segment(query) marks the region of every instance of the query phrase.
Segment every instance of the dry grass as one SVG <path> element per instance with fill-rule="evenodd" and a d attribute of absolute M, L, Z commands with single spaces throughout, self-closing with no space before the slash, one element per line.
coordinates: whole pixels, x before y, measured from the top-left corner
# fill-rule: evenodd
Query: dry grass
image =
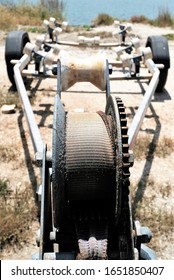
<path fill-rule="evenodd" d="M 132 16 L 131 19 L 130 19 L 132 23 L 139 23 L 148 24 L 146 23 L 153 25 L 161 27 L 172 26 L 174 26 L 174 19 L 171 13 L 168 8 L 162 8 L 158 10 L 160 11 L 159 12 L 157 18 L 156 18 L 153 20 L 149 19 L 146 17 L 142 15 L 140 15 Z"/>
<path fill-rule="evenodd" d="M 16 29 L 18 25 L 31 25 L 31 17 L 32 19 L 32 24 L 35 25 L 40 25 L 41 20 L 39 16 L 38 18 L 35 8 L 31 6 L 31 7 L 27 5 L 20 7 L 15 7 L 9 8 L 8 6 L 0 5 L 0 11 L 1 15 L 0 20 L 0 25 L 2 30 L 11 30 Z"/>
<path fill-rule="evenodd" d="M 51 16 L 55 17 L 58 20 L 62 20 L 65 18 L 63 17 L 65 6 L 63 2 L 59 0 L 52 1 L 43 0 L 39 0 L 37 4 L 32 4 L 27 1 L 18 4 L 8 1 L 7 3 L 2 1 L 0 5 L 0 15 L 1 13 L 0 22 L 0 28 L 7 31 L 16 29 L 15 30 L 21 26 L 35 26 L 31 29 L 35 32 L 37 31 L 42 32 L 44 28 L 40 28 L 42 20 L 47 19 Z M 174 20 L 169 10 L 165 8 L 159 10 L 158 18 L 151 20 L 146 17 L 142 15 L 138 15 L 132 16 L 129 20 L 134 23 L 140 23 L 156 25 L 161 27 L 164 26 L 174 26 Z M 92 22 L 92 26 L 106 25 L 110 25 L 114 23 L 115 18 L 105 13 L 100 13 Z M 86 26 L 86 29 L 90 30 L 91 26 Z"/>
<path fill-rule="evenodd" d="M 11 104 L 15 104 L 16 106 L 16 108 L 21 108 L 21 103 L 17 92 L 15 91 L 16 92 L 12 91 L 8 91 L 7 89 L 3 89 L 2 87 L 0 97 L 0 107 L 5 104 L 9 105 Z"/>
<path fill-rule="evenodd" d="M 173 26 L 174 24 L 174 20 L 170 12 L 167 8 L 163 9 L 160 9 L 159 12 L 158 16 L 154 21 L 154 25 L 156 25 L 160 27 L 171 26 Z"/>
<path fill-rule="evenodd" d="M 173 151 L 174 153 L 174 140 L 171 138 L 165 136 L 164 138 L 163 136 L 163 139 L 159 141 L 158 145 L 157 143 L 156 154 L 159 157 L 164 157 L 162 158 L 169 156 Z"/>
<path fill-rule="evenodd" d="M 157 144 L 152 141 L 150 136 L 148 135 L 144 136 L 139 136 L 136 141 L 134 147 L 134 155 L 136 160 L 140 160 L 144 159 L 154 151 L 154 154 L 155 156 L 164 158 L 168 156 L 173 152 L 174 152 L 174 140 L 171 138 L 165 136 L 160 139 Z"/>
<path fill-rule="evenodd" d="M 0 180 L 0 245 L 0 251 L 2 251 L 6 245 L 14 245 L 20 247 L 20 244 L 26 242 L 29 236 L 29 232 L 28 230 L 30 225 L 32 221 L 36 219 L 37 215 L 37 210 L 34 201 L 30 186 L 26 184 L 24 190 L 20 190 L 12 191 L 8 181 Z"/>
<path fill-rule="evenodd" d="M 109 25 L 113 24 L 113 23 L 115 19 L 116 18 L 114 18 L 109 15 L 105 13 L 102 13 L 100 14 L 93 20 L 92 25 L 96 26 L 103 25 Z"/>
<path fill-rule="evenodd" d="M 91 37 L 98 36 L 102 39 L 108 38 L 112 38 L 113 37 L 112 32 L 104 32 L 106 31 L 100 32 L 95 32 L 95 34 L 92 32 L 88 31 L 86 32 L 80 31 L 79 34 L 80 36 L 84 36 L 89 38 Z"/>
<path fill-rule="evenodd" d="M 157 183 L 152 177 L 147 182 L 145 187 L 143 198 L 139 200 L 135 207 L 133 203 L 133 215 L 135 220 L 139 220 L 142 226 L 148 226 L 153 233 L 153 237 L 150 246 L 152 248 L 157 252 L 157 254 L 161 255 L 161 252 L 165 249 L 163 244 L 161 242 L 162 239 L 169 239 L 170 243 L 174 242 L 174 220 L 172 200 L 173 199 L 172 194 L 172 190 L 174 186 L 168 183 L 162 184 Z M 132 199 L 134 203 L 135 194 L 138 186 L 131 186 L 131 189 L 133 189 Z M 143 183 L 138 187 L 138 188 L 142 188 Z"/>
<path fill-rule="evenodd" d="M 55 17 L 54 16 L 58 19 L 62 19 L 62 17 L 64 6 L 61 1 L 57 0 L 58 1 L 49 1 L 39 0 L 41 1 L 36 4 L 30 4 L 32 3 L 26 1 L 22 3 L 17 4 L 11 3 L 9 2 L 0 4 L 0 15 L 1 13 L 0 22 L 0 28 L 3 30 L 7 30 L 7 31 L 15 29 L 15 31 L 17 27 L 21 25 L 25 26 L 38 25 L 40 26 L 43 19 L 47 19 L 51 16 Z"/>
<path fill-rule="evenodd" d="M 18 147 L 16 143 L 15 145 L 15 141 L 13 144 L 8 145 L 4 144 L 0 144 L 0 162 L 7 162 L 7 163 L 11 161 L 15 161 L 19 158 L 20 152 L 20 151 Z"/>
<path fill-rule="evenodd" d="M 149 22 L 148 18 L 142 15 L 138 16 L 132 16 L 130 19 L 131 22 L 134 23 L 141 23 L 145 24 L 149 23 Z"/>

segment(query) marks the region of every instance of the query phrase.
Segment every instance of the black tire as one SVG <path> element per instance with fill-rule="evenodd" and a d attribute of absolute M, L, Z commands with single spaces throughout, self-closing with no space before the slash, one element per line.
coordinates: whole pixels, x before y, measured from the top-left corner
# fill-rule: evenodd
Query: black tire
<path fill-rule="evenodd" d="M 150 36 L 147 38 L 146 47 L 150 47 L 152 51 L 152 54 L 154 63 L 159 64 L 163 64 L 164 66 L 164 68 L 160 70 L 159 82 L 157 88 L 156 87 L 156 92 L 162 92 L 166 83 L 168 74 L 168 70 L 170 67 L 170 58 L 169 51 L 168 42 L 166 38 L 162 36 Z"/>
<path fill-rule="evenodd" d="M 6 39 L 5 50 L 5 58 L 7 71 L 8 77 L 11 83 L 15 88 L 16 86 L 14 78 L 14 72 L 13 68 L 14 66 L 11 62 L 12 59 L 18 60 L 19 59 L 22 57 L 23 53 L 24 46 L 25 46 L 27 42 L 30 42 L 30 40 L 27 32 L 20 30 L 22 31 L 13 31 L 9 33 Z"/>

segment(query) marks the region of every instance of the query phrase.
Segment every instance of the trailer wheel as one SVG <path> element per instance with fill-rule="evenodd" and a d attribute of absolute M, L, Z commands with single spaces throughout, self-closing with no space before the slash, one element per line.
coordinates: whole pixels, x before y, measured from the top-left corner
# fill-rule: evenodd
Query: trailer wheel
<path fill-rule="evenodd" d="M 30 42 L 30 40 L 27 32 L 20 30 L 22 31 L 13 31 L 9 33 L 6 39 L 5 50 L 5 58 L 7 70 L 8 77 L 12 85 L 16 87 L 15 81 L 14 78 L 14 72 L 13 68 L 14 66 L 11 62 L 12 58 L 13 59 L 17 60 L 21 58 L 23 54 L 23 49 L 27 42 Z"/>
<path fill-rule="evenodd" d="M 150 47 L 152 51 L 153 61 L 157 64 L 163 64 L 164 66 L 164 68 L 160 70 L 159 82 L 157 87 L 156 92 L 161 92 L 163 89 L 166 83 L 168 74 L 168 70 L 170 67 L 170 58 L 169 51 L 168 42 L 166 38 L 162 36 L 150 36 L 147 38 L 146 47 Z"/>

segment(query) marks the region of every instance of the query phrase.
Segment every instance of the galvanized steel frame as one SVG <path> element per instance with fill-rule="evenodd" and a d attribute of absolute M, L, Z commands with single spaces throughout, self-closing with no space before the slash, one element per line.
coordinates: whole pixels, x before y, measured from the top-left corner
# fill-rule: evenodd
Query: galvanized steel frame
<path fill-rule="evenodd" d="M 34 149 L 36 153 L 42 153 L 43 151 L 44 143 L 41 136 L 39 129 L 36 123 L 33 111 L 29 100 L 22 76 L 22 72 L 27 65 L 28 65 L 32 58 L 28 55 L 24 54 L 20 60 L 16 64 L 14 67 L 14 75 L 17 88 L 24 110 L 27 120 Z M 132 149 L 141 126 L 146 113 L 148 107 L 155 92 L 156 88 L 158 84 L 160 71 L 155 63 L 150 59 L 145 61 L 148 70 L 153 74 L 148 87 L 144 95 L 142 102 L 139 107 L 137 112 L 133 119 L 133 120 L 128 131 L 130 149 Z M 60 95 L 60 90 L 58 90 Z"/>

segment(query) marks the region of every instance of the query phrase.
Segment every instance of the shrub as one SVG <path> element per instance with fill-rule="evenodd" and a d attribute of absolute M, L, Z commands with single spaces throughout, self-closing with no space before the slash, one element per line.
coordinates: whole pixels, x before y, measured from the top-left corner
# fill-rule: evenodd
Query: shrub
<path fill-rule="evenodd" d="M 164 26 L 162 27 L 167 26 L 172 26 L 174 22 L 170 12 L 167 8 L 165 9 L 160 9 L 159 12 L 158 17 L 154 20 L 154 24 L 161 27 Z"/>
<path fill-rule="evenodd" d="M 130 19 L 131 22 L 134 23 L 148 23 L 148 20 L 145 16 L 141 15 L 139 16 L 132 16 Z"/>
<path fill-rule="evenodd" d="M 113 24 L 114 20 L 114 18 L 107 14 L 103 13 L 101 14 L 99 14 L 96 19 L 93 20 L 93 24 L 94 26 L 103 25 L 109 25 Z"/>
<path fill-rule="evenodd" d="M 0 251 L 4 250 L 4 247 L 10 244 L 11 245 L 19 247 L 24 243 L 26 243 L 30 233 L 28 230 L 32 222 L 36 220 L 37 215 L 37 211 L 32 194 L 31 187 L 27 186 L 24 186 L 24 190 L 18 191 L 19 190 L 13 191 L 10 189 L 8 181 L 4 180 L 4 181 L 0 180 L 1 191 L 0 200 Z"/>
<path fill-rule="evenodd" d="M 10 2 L 1 1 L 0 6 L 0 12 L 1 16 L 0 21 L 0 25 L 2 30 L 11 30 L 15 28 L 15 30 L 17 25 L 41 25 L 41 21 L 44 19 L 48 19 L 51 16 L 56 18 L 57 19 L 63 19 L 63 11 L 64 7 L 62 3 L 62 1 L 57 0 L 51 1 L 41 0 L 36 4 L 30 3 L 29 0 L 24 2 L 19 2 L 16 4 Z"/>

